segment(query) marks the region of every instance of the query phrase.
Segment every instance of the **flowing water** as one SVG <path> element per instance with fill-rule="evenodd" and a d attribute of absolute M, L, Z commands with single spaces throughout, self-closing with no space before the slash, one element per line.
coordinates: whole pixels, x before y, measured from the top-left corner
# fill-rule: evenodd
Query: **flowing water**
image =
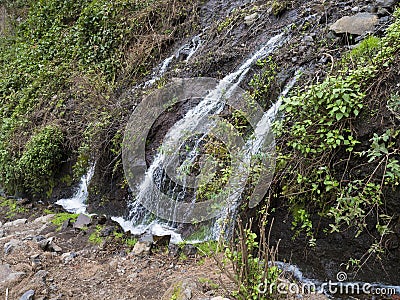
<path fill-rule="evenodd" d="M 88 187 L 94 173 L 95 168 L 95 164 L 92 164 L 89 168 L 87 173 L 81 177 L 79 185 L 71 198 L 57 200 L 56 204 L 63 206 L 67 211 L 74 213 L 86 213 L 88 194 Z"/>
<path fill-rule="evenodd" d="M 202 44 L 201 37 L 203 33 L 200 33 L 192 38 L 189 42 L 181 47 L 172 55 L 168 57 L 163 61 L 154 69 L 150 79 L 143 84 L 142 87 L 146 88 L 150 87 L 158 80 L 162 78 L 173 62 L 179 60 L 177 59 L 183 58 L 184 62 L 188 62 L 193 55 L 201 48 Z"/>
<path fill-rule="evenodd" d="M 185 136 L 189 132 L 203 132 L 204 134 L 197 138 L 194 149 L 187 154 L 189 158 L 189 163 L 196 155 L 197 149 L 209 131 L 216 124 L 212 121 L 210 121 L 209 116 L 218 114 L 224 109 L 224 105 L 221 99 L 230 96 L 244 79 L 254 63 L 260 59 L 264 58 L 271 53 L 277 48 L 282 45 L 285 40 L 285 35 L 282 33 L 273 37 L 262 47 L 233 72 L 229 74 L 221 80 L 214 90 L 210 91 L 208 95 L 197 105 L 188 111 L 183 118 L 173 125 L 165 137 L 163 143 L 163 148 L 169 149 L 173 149 L 177 144 L 181 146 Z M 166 222 L 155 218 L 152 214 L 147 212 L 140 204 L 144 198 L 155 197 L 150 201 L 157 201 L 156 192 L 165 179 L 165 172 L 161 172 L 169 163 L 168 158 L 164 152 L 158 152 L 155 157 L 146 174 L 145 180 L 141 183 L 138 194 L 135 201 L 130 205 L 130 212 L 127 220 L 120 218 L 112 218 L 121 224 L 125 230 L 129 230 L 136 234 L 140 234 L 146 231 L 149 232 L 166 233 L 171 234 L 174 230 L 172 222 Z M 269 111 L 265 113 L 255 129 L 255 137 L 252 143 L 246 144 L 247 152 L 251 155 L 257 152 L 260 148 L 264 137 L 269 131 L 269 126 L 267 122 L 274 118 L 280 104 L 279 100 Z M 217 238 L 221 229 L 217 225 L 212 231 L 210 238 Z M 184 197 L 186 191 L 183 189 L 177 197 L 178 202 L 179 197 Z M 294 83 L 291 81 L 283 93 L 286 93 Z M 181 238 L 174 233 L 174 240 L 181 240 Z M 193 55 L 193 52 L 188 53 L 187 60 Z M 223 212 L 221 218 L 226 217 L 227 213 Z M 193 51 L 201 46 L 196 45 Z M 172 209 L 171 214 L 175 214 Z"/>

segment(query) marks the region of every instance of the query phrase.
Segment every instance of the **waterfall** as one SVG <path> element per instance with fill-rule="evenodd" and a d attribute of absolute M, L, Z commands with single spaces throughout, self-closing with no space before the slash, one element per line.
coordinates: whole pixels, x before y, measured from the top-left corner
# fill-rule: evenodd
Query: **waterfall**
<path fill-rule="evenodd" d="M 89 168 L 86 174 L 81 177 L 79 185 L 71 198 L 57 200 L 56 204 L 60 205 L 69 212 L 76 213 L 86 213 L 87 204 L 86 204 L 88 197 L 88 186 L 93 176 L 95 168 L 95 164 L 92 164 Z"/>
<path fill-rule="evenodd" d="M 299 69 L 292 78 L 286 85 L 280 94 L 277 101 L 265 112 L 255 128 L 252 137 L 248 139 L 242 150 L 245 153 L 244 160 L 249 162 L 253 156 L 257 155 L 263 144 L 266 136 L 269 134 L 271 125 L 275 119 L 280 107 L 282 103 L 282 99 L 287 95 L 296 82 L 298 77 L 301 73 L 303 69 Z M 226 207 L 225 211 L 221 215 L 213 227 L 209 237 L 211 239 L 217 239 L 221 234 L 222 230 L 229 233 L 233 230 L 232 225 L 234 224 L 224 224 L 224 220 L 229 217 L 233 220 L 238 208 L 239 202 L 232 199 L 230 207 Z M 255 206 L 250 203 L 250 207 Z M 239 192 L 243 192 L 243 188 L 242 190 Z"/>
<path fill-rule="evenodd" d="M 161 79 L 168 69 L 173 61 L 179 59 L 180 57 L 184 57 L 184 62 L 188 62 L 193 55 L 201 48 L 202 44 L 201 36 L 204 32 L 204 29 L 203 32 L 191 38 L 189 42 L 180 47 L 174 54 L 168 57 L 157 66 L 153 71 L 150 79 L 145 82 L 142 86 L 145 88 L 152 86 L 157 80 Z"/>
<path fill-rule="evenodd" d="M 208 95 L 201 100 L 195 107 L 191 109 L 177 122 L 172 127 L 166 135 L 163 142 L 162 148 L 167 149 L 177 149 L 176 145 L 182 146 L 182 142 L 185 136 L 188 132 L 202 132 L 201 136 L 196 140 L 195 147 L 186 155 L 189 162 L 196 156 L 196 151 L 200 144 L 207 134 L 217 123 L 209 119 L 210 115 L 218 115 L 224 108 L 223 99 L 230 96 L 244 79 L 249 71 L 256 61 L 264 58 L 284 43 L 285 39 L 284 32 L 273 37 L 233 72 L 224 77 L 213 90 L 209 91 Z M 157 194 L 156 191 L 163 182 L 166 173 L 161 170 L 167 169 L 170 162 L 164 151 L 159 151 L 148 169 L 144 180 L 140 185 L 135 201 L 130 204 L 130 212 L 127 220 L 119 217 L 112 218 L 121 224 L 124 229 L 139 234 L 156 230 L 159 234 L 161 230 L 169 233 L 174 232 L 173 224 L 158 219 L 144 209 L 141 204 L 143 199 L 151 199 Z M 273 118 L 274 114 L 272 111 L 276 111 L 280 105 L 274 105 L 263 117 L 255 130 L 255 142 L 246 146 L 250 156 L 260 148 L 264 137 L 269 130 L 269 125 L 266 127 L 266 117 Z M 190 59 L 193 54 L 199 48 L 201 43 L 195 43 L 196 39 L 192 39 L 193 50 L 189 52 L 186 59 Z M 179 193 L 183 197 L 185 193 L 185 189 Z M 178 53 L 182 52 L 184 48 L 178 49 Z M 175 240 L 180 240 L 180 237 L 175 237 Z M 215 232 L 211 235 L 217 235 Z M 174 214 L 173 210 L 170 214 Z"/>

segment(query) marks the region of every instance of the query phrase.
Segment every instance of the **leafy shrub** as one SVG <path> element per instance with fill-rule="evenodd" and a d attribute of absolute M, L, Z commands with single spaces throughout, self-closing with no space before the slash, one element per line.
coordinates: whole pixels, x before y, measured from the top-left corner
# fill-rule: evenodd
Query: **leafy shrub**
<path fill-rule="evenodd" d="M 64 133 L 65 155 L 70 161 L 78 161 L 73 173 L 78 177 L 86 168 L 90 159 L 102 153 L 129 116 L 131 105 L 128 100 L 117 95 L 121 89 L 143 78 L 148 70 L 162 57 L 173 39 L 187 33 L 196 16 L 192 12 L 193 6 L 186 1 L 131 1 L 79 0 L 75 1 L 57 0 L 1 0 L 0 5 L 5 6 L 10 16 L 10 28 L 5 35 L 0 35 L 0 181 L 8 193 L 49 194 L 55 182 L 51 178 L 53 174 L 53 164 L 50 156 L 56 158 L 60 154 L 55 145 L 58 141 L 49 138 L 48 158 L 33 145 L 39 139 L 27 144 L 37 132 L 48 124 L 58 124 L 59 129 Z M 40 156 L 42 161 L 30 171 L 25 169 L 34 165 L 32 156 Z M 120 147 L 113 145 L 112 156 L 120 156 Z M 36 173 L 40 178 L 32 180 Z"/>
<path fill-rule="evenodd" d="M 51 194 L 51 191 L 55 183 L 54 175 L 62 157 L 62 145 L 64 138 L 60 128 L 53 126 L 46 126 L 30 139 L 16 167 L 19 175 L 18 180 L 27 192 L 34 195 L 40 195 L 44 193 Z"/>
<path fill-rule="evenodd" d="M 387 215 L 384 205 L 385 191 L 398 189 L 400 174 L 400 162 L 398 158 L 398 136 L 400 132 L 394 123 L 385 124 L 384 133 L 371 133 L 370 139 L 359 140 L 357 126 L 362 126 L 373 119 L 375 113 L 371 107 L 380 107 L 379 99 L 372 99 L 369 95 L 375 79 L 392 64 L 400 48 L 400 13 L 397 9 L 395 23 L 387 29 L 387 35 L 380 40 L 373 37 L 368 38 L 343 58 L 343 62 L 347 59 L 353 59 L 354 63 L 350 65 L 343 63 L 338 65 L 338 69 L 328 76 L 323 81 L 301 89 L 284 99 L 281 108 L 284 118 L 276 122 L 274 126 L 281 143 L 278 153 L 277 165 L 280 169 L 277 175 L 282 185 L 281 195 L 287 199 L 292 210 L 294 219 L 293 226 L 297 233 L 303 230 L 309 239 L 311 245 L 315 245 L 315 231 L 322 228 L 316 229 L 310 217 L 317 214 L 330 222 L 329 228 L 325 228 L 325 232 L 339 232 L 351 228 L 356 237 L 366 230 L 368 222 L 372 220 L 379 238 L 371 246 L 370 253 L 379 253 L 382 249 L 383 236 L 391 232 L 390 225 L 392 217 Z M 389 110 L 392 106 L 393 95 L 389 102 Z M 344 168 L 338 167 L 340 163 Z"/>

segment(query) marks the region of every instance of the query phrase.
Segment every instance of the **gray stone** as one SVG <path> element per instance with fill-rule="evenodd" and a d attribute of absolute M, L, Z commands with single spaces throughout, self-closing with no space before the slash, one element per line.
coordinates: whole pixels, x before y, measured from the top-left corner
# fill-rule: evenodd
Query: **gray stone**
<path fill-rule="evenodd" d="M 251 25 L 257 20 L 259 16 L 257 12 L 256 12 L 252 14 L 244 17 L 244 21 L 246 25 L 250 26 Z"/>
<path fill-rule="evenodd" d="M 390 21 L 390 17 L 389 16 L 385 16 L 385 17 L 380 18 L 379 22 L 380 20 L 380 23 L 385 23 Z"/>
<path fill-rule="evenodd" d="M 189 256 L 193 256 L 197 254 L 197 247 L 193 245 L 187 244 L 183 246 L 182 252 L 183 254 L 189 257 Z"/>
<path fill-rule="evenodd" d="M 197 284 L 194 282 L 188 281 L 184 281 L 182 284 L 182 293 L 183 299 L 192 299 L 192 296 L 193 290 L 197 288 Z"/>
<path fill-rule="evenodd" d="M 42 239 L 44 240 L 40 240 L 38 243 L 39 247 L 44 251 L 47 251 L 48 250 L 48 246 L 50 242 L 48 239 Z"/>
<path fill-rule="evenodd" d="M 6 264 L 2 265 L 0 265 L 0 282 L 1 282 L 5 281 L 8 276 L 12 273 L 12 271 L 10 267 L 10 265 Z"/>
<path fill-rule="evenodd" d="M 41 265 L 41 263 L 40 254 L 35 254 L 30 257 L 32 267 L 35 268 L 36 268 Z"/>
<path fill-rule="evenodd" d="M 23 272 L 14 272 L 16 273 L 12 273 L 6 278 L 5 282 L 13 282 L 20 281 L 22 277 L 24 277 L 26 274 Z"/>
<path fill-rule="evenodd" d="M 132 251 L 132 254 L 135 255 L 148 255 L 150 252 L 152 244 L 151 242 L 143 241 L 138 241 L 135 245 Z"/>
<path fill-rule="evenodd" d="M 46 224 L 48 223 L 53 219 L 55 215 L 53 214 L 50 214 L 36 218 L 33 222 L 34 223 L 41 223 Z"/>
<path fill-rule="evenodd" d="M 222 296 L 219 296 L 211 298 L 211 300 L 230 300 L 228 298 L 220 297 Z"/>
<path fill-rule="evenodd" d="M 34 296 L 35 292 L 34 290 L 29 290 L 23 294 L 19 299 L 20 300 L 32 300 Z"/>
<path fill-rule="evenodd" d="M 5 236 L 5 231 L 1 229 L 0 230 L 0 238 L 6 237 Z"/>
<path fill-rule="evenodd" d="M 107 237 L 111 235 L 112 235 L 115 230 L 115 227 L 113 226 L 107 226 L 101 230 L 99 234 L 100 237 Z"/>
<path fill-rule="evenodd" d="M 308 35 L 307 35 L 303 37 L 302 41 L 307 44 L 310 44 L 314 42 L 314 40 L 312 36 Z"/>
<path fill-rule="evenodd" d="M 141 242 L 151 242 L 152 244 L 153 240 L 153 235 L 149 233 L 146 233 L 142 235 L 139 240 Z"/>
<path fill-rule="evenodd" d="M 372 32 L 379 21 L 378 17 L 376 15 L 368 13 L 359 13 L 353 16 L 347 16 L 343 17 L 330 26 L 330 30 L 334 31 L 336 33 L 347 33 L 357 35 L 362 35 L 368 32 Z"/>
<path fill-rule="evenodd" d="M 361 11 L 363 11 L 371 13 L 376 13 L 377 11 L 377 7 L 372 5 L 365 5 L 367 6 L 363 6 L 361 9 Z"/>
<path fill-rule="evenodd" d="M 4 246 L 4 252 L 6 255 L 12 252 L 13 250 L 21 245 L 21 241 L 13 239 L 11 240 L 7 243 Z"/>
<path fill-rule="evenodd" d="M 72 220 L 68 219 L 64 221 L 61 227 L 62 232 L 63 231 L 67 229 L 70 225 L 71 222 L 70 221 Z"/>
<path fill-rule="evenodd" d="M 377 12 L 377 15 L 381 17 L 390 15 L 390 12 L 385 8 L 379 8 Z"/>
<path fill-rule="evenodd" d="M 350 10 L 355 13 L 359 12 L 360 8 L 357 6 L 354 7 Z"/>
<path fill-rule="evenodd" d="M 9 222 L 6 223 L 2 226 L 6 228 L 9 227 L 20 226 L 18 225 L 26 224 L 27 220 L 28 219 L 19 219 Z"/>
<path fill-rule="evenodd" d="M 186 280 L 179 281 L 174 283 L 164 294 L 161 299 L 164 300 L 168 300 L 174 297 L 174 299 L 181 300 L 188 300 L 192 299 L 193 292 L 197 289 L 197 283 L 188 279 L 184 279 Z"/>
<path fill-rule="evenodd" d="M 35 273 L 34 278 L 33 277 L 32 281 L 41 283 L 45 283 L 47 275 L 48 275 L 48 271 L 43 270 L 39 270 L 39 271 Z"/>
<path fill-rule="evenodd" d="M 34 236 L 32 239 L 33 241 L 38 243 L 46 239 L 44 236 Z"/>
<path fill-rule="evenodd" d="M 399 1 L 400 0 L 377 0 L 376 2 L 377 6 L 385 8 L 391 8 L 395 6 Z"/>
<path fill-rule="evenodd" d="M 49 245 L 49 250 L 53 252 L 62 252 L 62 248 L 60 247 L 52 241 L 51 241 Z"/>
<path fill-rule="evenodd" d="M 92 220 L 91 219 L 90 217 L 84 214 L 80 214 L 77 219 L 73 226 L 74 228 L 81 229 L 90 225 Z"/>
<path fill-rule="evenodd" d="M 178 257 L 181 250 L 179 246 L 174 244 L 169 244 L 168 249 L 168 255 L 174 257 Z"/>
<path fill-rule="evenodd" d="M 74 252 L 70 252 L 62 254 L 61 259 L 62 257 L 63 262 L 66 264 L 73 260 L 78 255 Z"/>

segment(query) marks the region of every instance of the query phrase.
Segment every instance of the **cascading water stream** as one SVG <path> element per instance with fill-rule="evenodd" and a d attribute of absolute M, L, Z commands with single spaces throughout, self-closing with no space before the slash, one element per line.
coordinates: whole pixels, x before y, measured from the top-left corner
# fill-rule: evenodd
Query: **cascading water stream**
<path fill-rule="evenodd" d="M 141 85 L 145 88 L 147 88 L 151 86 L 164 75 L 169 68 L 173 61 L 178 59 L 182 56 L 184 56 L 184 62 L 188 62 L 193 55 L 199 50 L 202 45 L 201 37 L 204 31 L 203 32 L 195 36 L 186 44 L 181 47 L 172 55 L 168 57 L 158 66 L 154 69 L 150 79 Z"/>
<path fill-rule="evenodd" d="M 302 71 L 300 68 L 295 74 L 291 80 L 287 83 L 283 90 L 280 94 L 277 101 L 265 112 L 254 130 L 252 137 L 248 139 L 241 152 L 244 153 L 244 160 L 250 162 L 252 157 L 258 154 L 266 137 L 270 131 L 270 127 L 272 123 L 275 119 L 277 115 L 283 99 L 293 87 Z M 227 202 L 232 204 L 224 210 L 219 219 L 214 225 L 209 239 L 217 239 L 220 235 L 222 230 L 228 232 L 232 230 L 232 228 L 222 228 L 223 221 L 230 216 L 230 219 L 235 219 L 234 215 L 235 215 L 238 210 L 239 201 L 236 201 L 239 199 L 232 199 Z M 234 224 L 226 224 L 225 226 L 231 227 Z M 243 191 L 243 189 L 240 189 L 240 195 Z M 243 169 L 241 173 L 246 173 Z"/>
<path fill-rule="evenodd" d="M 88 197 L 88 187 L 91 180 L 93 176 L 95 168 L 95 164 L 92 164 L 89 168 L 86 174 L 81 177 L 79 185 L 75 192 L 71 198 L 57 200 L 56 204 L 61 205 L 65 209 L 70 212 L 75 213 L 86 213 L 87 204 L 86 204 Z"/>
<path fill-rule="evenodd" d="M 162 148 L 172 149 L 174 145 L 179 144 L 183 146 L 182 141 L 185 134 L 189 132 L 194 132 L 201 124 L 203 135 L 195 142 L 198 147 L 206 133 L 216 124 L 208 119 L 209 115 L 217 115 L 224 109 L 223 98 L 229 96 L 239 85 L 243 80 L 254 63 L 270 54 L 285 41 L 285 36 L 283 32 L 273 37 L 252 56 L 243 63 L 237 70 L 223 78 L 215 88 L 197 105 L 186 113 L 183 118 L 173 125 L 167 134 L 164 139 Z M 156 155 L 147 172 L 144 180 L 140 185 L 136 200 L 131 205 L 128 220 L 121 218 L 112 218 L 123 226 L 125 230 L 129 230 L 133 233 L 140 234 L 146 231 L 152 232 L 155 226 L 158 232 L 162 227 L 170 233 L 174 230 L 161 220 L 154 220 L 154 216 L 144 210 L 140 203 L 143 197 L 150 197 L 154 194 L 153 190 L 158 188 L 157 183 L 163 182 L 164 173 L 159 171 L 168 166 L 167 156 L 163 151 L 159 151 Z M 256 140 L 262 139 L 262 131 L 256 128 Z M 193 149 L 188 156 L 189 160 L 195 156 Z M 280 107 L 275 105 L 272 109 L 275 111 Z M 267 116 L 271 115 L 271 112 L 266 112 Z M 202 123 L 207 117 L 207 122 Z M 261 122 L 260 126 L 264 125 Z M 174 239 L 179 241 L 179 238 Z"/>

